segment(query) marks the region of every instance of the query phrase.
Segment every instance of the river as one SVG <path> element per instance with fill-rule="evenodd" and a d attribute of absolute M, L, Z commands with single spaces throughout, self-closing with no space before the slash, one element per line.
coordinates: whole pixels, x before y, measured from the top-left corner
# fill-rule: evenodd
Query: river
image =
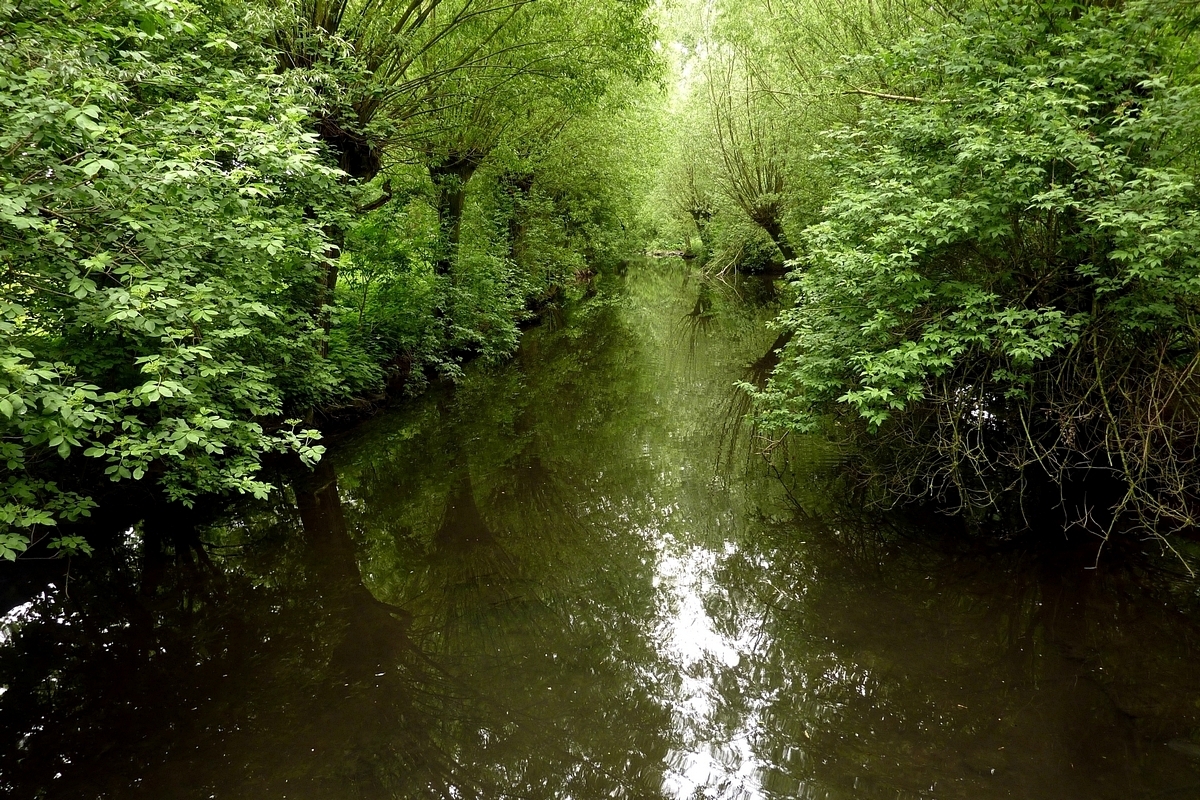
<path fill-rule="evenodd" d="M 1197 585 L 1169 560 L 1114 546 L 1094 567 L 1096 546 L 1085 538 L 978 540 L 947 519 L 872 515 L 839 502 L 838 452 L 814 442 L 797 441 L 768 469 L 744 424 L 745 398 L 733 384 L 761 376 L 774 308 L 770 280 L 706 281 L 683 263 L 660 260 L 601 278 L 593 298 L 527 332 L 518 355 L 506 365 L 473 364 L 457 388 L 439 388 L 334 438 L 322 466 L 264 502 L 236 502 L 213 516 L 159 515 L 132 528 L 115 552 L 75 566 L 70 581 L 8 611 L 0 633 L 0 788 L 15 798 L 784 798 L 1018 798 L 1200 798 L 1200 682 Z M 146 541 L 184 542 L 193 530 L 210 546 L 201 552 L 179 544 L 173 562 L 146 555 Z"/>

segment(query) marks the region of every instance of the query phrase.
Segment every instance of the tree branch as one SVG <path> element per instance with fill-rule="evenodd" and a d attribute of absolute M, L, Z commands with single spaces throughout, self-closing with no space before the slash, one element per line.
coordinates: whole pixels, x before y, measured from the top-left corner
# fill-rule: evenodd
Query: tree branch
<path fill-rule="evenodd" d="M 892 94 L 857 88 L 841 92 L 847 95 L 854 94 L 868 96 L 888 100 L 917 103 L 947 103 L 951 100 L 932 100 L 918 97 Z"/>
<path fill-rule="evenodd" d="M 363 214 L 377 209 L 388 203 L 393 197 L 390 180 L 386 180 L 382 188 L 384 193 L 379 197 L 369 203 L 356 207 L 356 213 Z"/>

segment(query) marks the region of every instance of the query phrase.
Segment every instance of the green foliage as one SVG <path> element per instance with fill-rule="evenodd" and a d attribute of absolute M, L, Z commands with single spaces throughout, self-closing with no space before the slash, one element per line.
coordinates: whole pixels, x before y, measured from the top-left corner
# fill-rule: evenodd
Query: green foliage
<path fill-rule="evenodd" d="M 74 5 L 51 0 L 0 3 L 0 181 L 0 331 L 5 339 L 0 355 L 0 516 L 7 558 L 40 528 L 87 514 L 92 501 L 51 481 L 57 459 L 96 459 L 111 481 L 157 476 L 169 496 L 187 502 L 199 492 L 231 490 L 263 495 L 268 487 L 257 475 L 264 451 L 295 451 L 308 461 L 320 456 L 315 432 L 277 421 L 287 407 L 304 405 L 330 391 L 335 379 L 319 358 L 320 331 L 313 318 L 315 276 L 328 247 L 321 225 L 344 196 L 337 171 L 324 163 L 307 113 L 308 89 L 276 74 L 268 54 L 253 38 L 253 21 L 234 9 L 203 8 L 184 1 Z M 57 540 L 60 550 L 81 551 L 83 546 L 70 537 Z"/>
<path fill-rule="evenodd" d="M 610 267 L 637 250 L 642 243 L 643 232 L 638 228 L 640 207 L 652 186 L 658 151 L 658 120 L 660 93 L 655 85 L 640 85 L 627 81 L 620 83 L 588 113 L 574 119 L 549 143 L 541 157 L 531 164 L 535 179 L 525 221 L 528 239 L 520 254 L 533 275 L 561 282 L 571 280 L 579 270 Z"/>
<path fill-rule="evenodd" d="M 824 157 L 829 173 L 842 176 L 820 222 L 805 230 L 803 267 L 793 275 L 800 301 L 780 319 L 794 336 L 769 387 L 760 397 L 769 423 L 783 430 L 862 430 L 906 465 L 892 472 L 891 488 L 916 495 L 952 490 L 965 506 L 994 504 L 1005 487 L 1034 465 L 1056 476 L 1079 466 L 1113 470 L 1129 488 L 1118 504 L 1182 526 L 1193 525 L 1196 478 L 1191 469 L 1200 421 L 1194 398 L 1200 331 L 1196 316 L 1200 285 L 1200 208 L 1195 182 L 1200 98 L 1191 77 L 1190 48 L 1153 5 L 1131 4 L 1121 8 L 999 4 L 847 64 L 849 72 L 882 76 L 876 97 L 862 96 L 861 121 L 830 132 Z"/>
<path fill-rule="evenodd" d="M 423 367 L 435 365 L 443 358 L 447 342 L 435 316 L 442 302 L 442 281 L 434 274 L 433 263 L 436 247 L 437 225 L 433 210 L 407 181 L 389 204 L 360 218 L 346 233 L 345 251 L 341 258 L 336 313 L 331 331 L 330 360 L 347 363 L 339 367 L 346 399 L 376 394 L 392 379 L 404 381 L 409 391 L 422 388 Z M 399 183 L 400 177 L 392 176 L 393 183 Z"/>
<path fill-rule="evenodd" d="M 707 267 L 713 272 L 736 270 L 745 273 L 753 273 L 782 268 L 784 261 L 778 247 L 761 227 L 745 216 L 740 209 L 724 204 L 719 204 L 707 232 L 712 248 Z"/>
<path fill-rule="evenodd" d="M 667 128 L 670 145 L 662 166 L 659 191 L 648 209 L 660 233 L 660 246 L 692 250 L 691 238 L 698 235 L 712 271 L 757 270 L 796 259 L 796 234 L 816 219 L 835 178 L 814 158 L 823 130 L 857 116 L 856 104 L 844 90 L 860 81 L 869 70 L 843 68 L 835 75 L 833 68 L 848 56 L 877 47 L 910 28 L 939 15 L 938 8 L 914 8 L 905 0 L 850 0 L 834 4 L 799 0 L 771 5 L 740 0 L 705 3 L 694 0 L 663 11 L 665 31 L 678 38 L 670 44 L 676 64 L 676 83 L 669 102 Z"/>
<path fill-rule="evenodd" d="M 403 380 L 408 391 L 420 390 L 429 371 L 455 379 L 466 356 L 495 361 L 513 353 L 522 324 L 571 294 L 569 288 L 639 248 L 635 227 L 650 155 L 638 146 L 653 134 L 651 94 L 634 85 L 622 84 L 589 110 L 556 121 L 556 130 L 540 139 L 526 137 L 497 144 L 457 188 L 462 192 L 459 245 L 449 266 L 443 265 L 445 224 L 440 217 L 442 192 L 423 168 L 406 164 L 389 165 L 382 178 L 390 188 L 392 200 L 349 225 L 339 269 L 338 304 L 331 332 L 329 359 L 353 361 L 359 371 L 339 366 L 351 398 L 377 391 L 382 384 Z"/>
<path fill-rule="evenodd" d="M 310 465 L 322 455 L 318 431 L 298 420 L 349 408 L 366 409 L 392 389 L 419 390 L 430 373 L 456 378 L 466 357 L 500 359 L 515 351 L 521 324 L 631 249 L 639 167 L 625 128 L 658 64 L 644 2 L 504 2 L 332 3 L 163 0 L 70 4 L 56 0 L 0 0 L 0 545 L 0 558 L 12 559 L 39 540 L 61 553 L 87 553 L 87 543 L 59 526 L 90 514 L 97 482 L 153 480 L 167 498 L 188 504 L 203 493 L 267 493 L 263 455 L 289 452 Z"/>
<path fill-rule="evenodd" d="M 346 224 L 328 352 L 342 377 L 346 395 L 334 403 L 355 402 L 401 380 L 410 391 L 422 388 L 427 371 L 455 378 L 465 357 L 501 358 L 516 349 L 519 326 L 589 265 L 610 260 L 628 246 L 613 213 L 615 191 L 629 182 L 603 169 L 610 134 L 597 110 L 614 111 L 656 67 L 644 2 L 606 2 L 583 7 L 570 0 L 511 3 L 430 3 L 428 15 L 421 4 L 296 4 L 296 29 L 277 37 L 288 66 L 342 83 L 338 92 L 325 94 L 318 130 L 351 177 L 375 180 L 362 191 L 363 197 L 383 203 L 369 214 Z"/>

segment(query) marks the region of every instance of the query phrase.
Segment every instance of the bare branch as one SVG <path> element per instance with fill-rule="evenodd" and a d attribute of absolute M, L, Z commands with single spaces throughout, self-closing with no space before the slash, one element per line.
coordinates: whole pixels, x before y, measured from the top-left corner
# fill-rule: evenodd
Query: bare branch
<path fill-rule="evenodd" d="M 892 94 L 858 88 L 843 91 L 842 94 L 849 95 L 863 95 L 887 100 L 916 103 L 948 103 L 952 101 L 948 100 L 934 100 L 911 96 Z"/>

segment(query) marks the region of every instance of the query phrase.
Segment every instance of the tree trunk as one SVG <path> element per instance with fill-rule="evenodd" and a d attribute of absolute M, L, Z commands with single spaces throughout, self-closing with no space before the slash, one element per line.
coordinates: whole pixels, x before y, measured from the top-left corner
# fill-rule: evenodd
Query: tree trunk
<path fill-rule="evenodd" d="M 321 138 L 337 156 L 339 166 L 347 175 L 349 179 L 364 183 L 373 179 L 381 170 L 381 156 L 378 150 L 367 137 L 347 130 L 339 125 L 332 119 L 327 118 L 319 123 L 318 132 Z M 325 227 L 324 232 L 331 245 L 326 250 L 322 272 L 318 279 L 315 307 L 315 313 L 324 334 L 320 346 L 321 358 L 328 356 L 329 335 L 331 327 L 331 315 L 328 308 L 334 301 L 338 275 L 338 262 L 344 241 L 344 231 L 338 226 L 331 225 Z"/>
<path fill-rule="evenodd" d="M 380 152 L 367 137 L 347 130 L 331 119 L 325 119 L 319 124 L 318 131 L 320 137 L 337 156 L 339 167 L 351 178 L 363 183 L 369 182 L 380 172 L 382 164 Z"/>
<path fill-rule="evenodd" d="M 689 209 L 689 213 L 692 218 L 702 245 L 707 249 L 708 245 L 706 234 L 707 227 L 712 217 L 712 212 L 706 208 L 694 207 Z"/>
<path fill-rule="evenodd" d="M 329 338 L 332 317 L 331 310 L 334 300 L 339 271 L 338 263 L 344 239 L 344 233 L 339 226 L 325 226 L 324 232 L 330 243 L 326 250 L 322 273 L 319 279 L 316 303 L 316 310 L 323 334 L 319 349 L 321 358 L 328 356 Z"/>
<path fill-rule="evenodd" d="M 776 214 L 762 214 L 755 220 L 771 238 L 782 254 L 786 261 L 796 260 L 796 253 L 788 241 Z"/>
<path fill-rule="evenodd" d="M 449 274 L 457 254 L 461 231 L 461 224 L 466 195 L 466 186 L 481 161 L 481 157 L 475 154 L 451 156 L 427 167 L 436 192 L 436 209 L 438 216 L 441 238 L 438 257 L 434 267 L 438 275 Z"/>
<path fill-rule="evenodd" d="M 524 236 L 526 228 L 526 207 L 534 182 L 534 175 L 530 172 L 507 172 L 499 181 L 502 189 L 509 198 L 511 205 L 508 221 L 508 242 L 509 258 L 516 263 L 522 253 Z"/>

